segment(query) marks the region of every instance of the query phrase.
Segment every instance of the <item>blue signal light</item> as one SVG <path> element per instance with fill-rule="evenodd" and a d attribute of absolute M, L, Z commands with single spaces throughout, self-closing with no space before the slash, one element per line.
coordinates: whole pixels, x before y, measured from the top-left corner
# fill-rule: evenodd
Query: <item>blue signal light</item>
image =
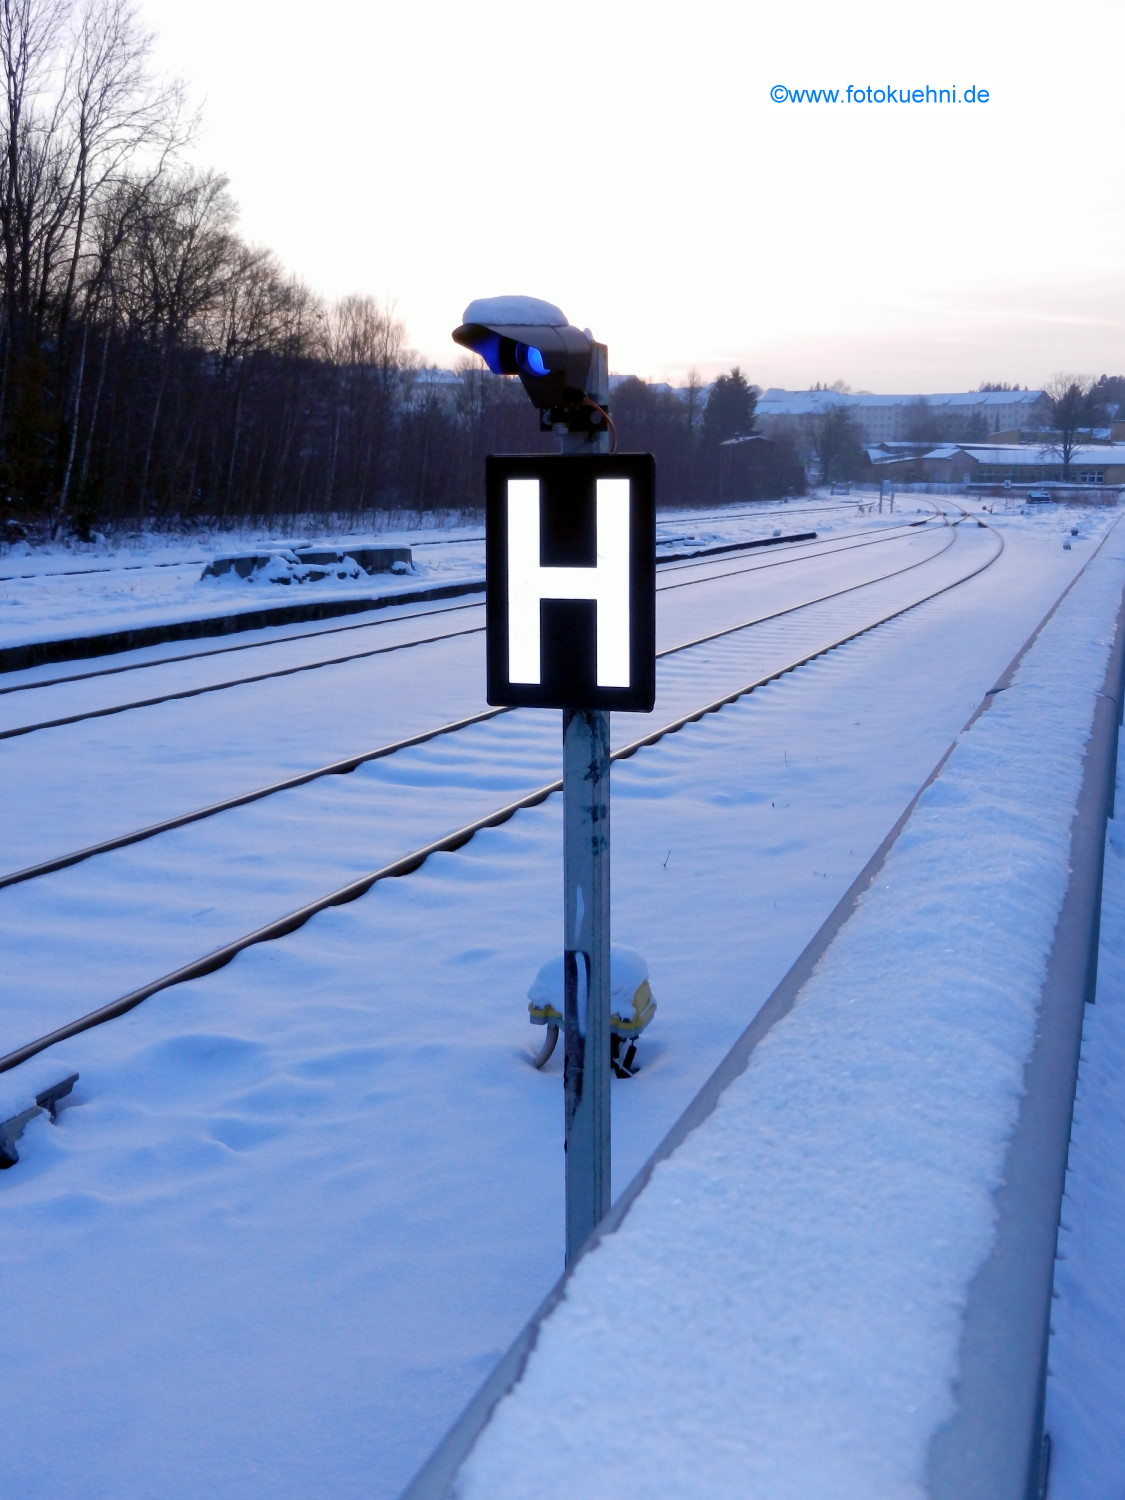
<path fill-rule="evenodd" d="M 498 334 L 488 333 L 477 342 L 473 342 L 473 349 L 485 362 L 489 369 L 496 374 L 505 374 L 509 372 L 504 368 L 501 355 L 501 340 Z"/>
<path fill-rule="evenodd" d="M 517 342 L 515 351 L 517 363 L 522 373 L 533 376 L 543 377 L 550 373 L 544 361 L 542 353 L 537 347 Z"/>

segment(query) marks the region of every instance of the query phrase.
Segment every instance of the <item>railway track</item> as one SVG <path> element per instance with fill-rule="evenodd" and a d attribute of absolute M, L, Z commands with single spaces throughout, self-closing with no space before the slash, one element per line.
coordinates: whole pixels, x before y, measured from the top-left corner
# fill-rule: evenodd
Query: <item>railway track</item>
<path fill-rule="evenodd" d="M 267 671 L 252 673 L 88 708 L 78 712 L 0 726 L 0 741 L 88 720 L 156 706 L 168 702 L 347 663 L 484 631 L 483 619 L 473 624 L 428 634 L 412 634 L 405 639 L 353 651 L 280 665 Z M 0 698 L 85 682 L 96 682 L 140 670 L 157 670 L 246 651 L 284 648 L 296 643 L 358 631 L 384 633 L 404 622 L 433 620 L 484 608 L 480 600 L 469 603 L 417 611 L 388 620 L 358 623 L 306 631 L 273 640 L 243 643 L 178 654 L 148 662 L 132 663 L 0 687 Z M 686 587 L 790 565 L 794 562 L 887 544 L 915 532 L 918 523 L 909 523 L 851 539 L 825 539 L 819 550 L 794 550 L 783 558 L 748 562 L 722 572 L 723 558 L 738 553 L 743 543 L 721 549 L 721 555 L 698 561 L 685 560 L 660 566 L 659 574 L 689 571 L 695 576 L 658 585 L 658 591 Z"/>
<path fill-rule="evenodd" d="M 727 522 L 741 519 L 758 520 L 775 518 L 788 519 L 796 515 L 808 515 L 821 516 L 832 512 L 855 511 L 860 501 L 858 496 L 855 501 L 783 504 L 772 509 L 760 508 L 741 510 L 731 508 L 708 511 L 689 510 L 681 516 L 674 512 L 660 512 L 657 517 L 657 526 L 694 525 L 707 522 Z M 477 535 L 441 540 L 425 540 L 411 541 L 410 545 L 414 548 L 453 544 L 484 543 L 484 532 Z"/>
<path fill-rule="evenodd" d="M 302 773 L 86 847 L 0 876 L 0 889 L 49 874 L 103 854 L 326 777 L 347 774 L 372 761 L 379 760 L 516 711 L 506 707 L 495 707 Z M 656 653 L 659 662 L 716 641 L 788 617 L 800 611 L 839 598 L 914 569 L 934 559 L 927 557 L 872 580 L 848 586 L 832 593 L 732 625 Z M 480 627 L 431 638 L 423 644 L 481 631 Z M 198 690 L 155 701 L 171 701 L 177 697 L 196 696 Z"/>
<path fill-rule="evenodd" d="M 158 1474 L 171 1448 L 203 1485 L 210 1472 L 192 1446 L 199 1431 L 259 1434 L 253 1448 L 224 1447 L 222 1468 L 268 1484 L 318 1488 L 327 1442 L 352 1462 L 331 1474 L 335 1491 L 393 1499 L 543 1295 L 558 1269 L 561 1125 L 558 1078 L 531 1071 L 522 988 L 557 938 L 557 796 L 544 804 L 356 902 L 326 912 L 283 941 L 259 944 L 203 982 L 168 990 L 120 1019 L 41 1055 L 82 1069 L 75 1110 L 57 1131 L 43 1122 L 27 1131 L 24 1165 L 9 1177 L 13 1283 L 23 1286 L 13 1336 L 30 1348 L 93 1348 L 101 1410 L 140 1412 L 144 1431 L 162 1433 L 146 1470 Z M 834 653 L 623 763 L 615 774 L 615 934 L 646 952 L 661 1005 L 639 1080 L 614 1088 L 614 1183 L 626 1183 L 703 1083 L 962 724 L 952 698 L 918 724 L 905 711 L 920 677 L 938 686 L 959 672 L 974 704 L 1046 607 L 1012 585 L 1026 557 L 1013 525 L 1006 557 L 977 581 Z M 92 962 L 64 1020 L 137 986 L 105 987 Z M 990 549 L 987 532 L 962 528 L 939 570 Z M 262 1388 L 261 1332 L 280 1349 L 277 1381 Z M 59 1410 L 85 1412 L 90 1383 L 80 1371 Z M 142 953 L 137 981 L 173 970 Z M 1072 568 L 1055 540 L 1049 552 L 1053 578 Z M 5 892 L 0 904 L 41 887 L 53 905 L 52 880 Z M 848 1087 L 828 1056 L 827 1088 Z M 265 919 L 297 907 L 274 896 Z M 148 1393 L 150 1366 L 170 1373 Z M 724 794 L 696 796 L 700 776 Z M 309 1374 L 295 1389 L 284 1372 L 295 1367 Z M 769 1158 L 769 1130 L 750 1146 Z M 286 864 L 302 853 L 281 837 Z M 92 892 L 100 860 L 84 866 Z M 218 947 L 198 940 L 182 957 Z"/>
<path fill-rule="evenodd" d="M 292 630 L 263 639 L 239 642 L 75 672 L 34 679 L 25 675 L 38 669 L 20 669 L 25 680 L 0 686 L 0 697 L 80 682 L 113 677 L 126 673 L 157 669 L 190 661 L 283 646 L 295 642 L 361 631 L 376 631 L 409 620 L 426 620 L 455 612 L 481 608 L 479 599 L 457 604 L 441 604 L 404 614 L 306 630 Z M 749 571 L 784 566 L 811 556 L 827 555 L 892 540 L 923 523 L 916 521 L 854 533 L 789 544 L 782 556 L 750 564 Z M 708 554 L 733 554 L 760 545 L 760 539 L 750 542 L 733 542 L 701 551 L 697 559 L 657 560 L 660 573 L 680 571 L 698 566 Z"/>
<path fill-rule="evenodd" d="M 172 830 L 313 782 L 325 777 L 347 774 L 362 766 L 514 712 L 511 708 L 490 708 L 240 794 L 192 810 L 0 876 L 0 889 L 26 882 Z M 665 661 L 717 641 L 790 617 L 804 610 L 830 602 L 915 570 L 945 553 L 954 541 L 952 527 L 940 551 L 878 576 L 784 608 L 756 616 L 657 652 L 657 661 Z M 480 632 L 484 626 L 474 627 L 410 644 L 425 644 Z M 197 695 L 203 689 L 170 695 L 157 703 Z M 711 581 L 704 578 L 670 585 L 675 588 Z M 400 648 L 391 646 L 362 655 L 376 655 Z M 97 713 L 82 717 L 98 717 Z"/>
<path fill-rule="evenodd" d="M 126 859 L 125 847 L 235 809 L 381 759 L 390 772 L 365 789 L 365 797 L 336 817 L 341 827 L 366 830 L 358 845 L 347 852 L 353 858 L 369 849 L 371 816 L 409 785 L 411 795 L 429 782 L 430 821 L 466 804 L 458 768 L 483 760 L 496 769 L 475 800 L 492 802 L 450 832 L 421 839 L 406 853 L 382 861 L 321 896 L 301 902 L 279 918 L 273 918 L 113 1000 L 56 1025 L 0 1057 L 2 1072 L 61 1040 L 127 1012 L 153 994 L 222 967 L 244 949 L 294 931 L 319 911 L 354 900 L 378 882 L 411 873 L 435 853 L 460 848 L 482 829 L 499 826 L 520 810 L 544 802 L 560 785 L 553 777 L 496 803 L 495 789 L 514 790 L 532 766 L 558 763 L 556 716 L 524 712 L 506 717 L 511 726 L 498 741 L 495 736 L 504 710 L 492 710 L 468 720 L 444 725 L 428 733 L 254 792 L 13 873 L 1 883 L 43 891 L 50 906 L 47 875 L 66 880 L 65 869 L 102 853 Z M 659 726 L 630 738 L 631 715 L 623 733 L 619 716 L 613 758 L 624 759 L 762 687 L 813 662 L 978 576 L 995 562 L 1004 548 L 1000 534 L 988 529 L 986 552 L 975 546 L 966 564 L 952 570 L 947 564 L 928 588 L 908 587 L 904 576 L 938 560 L 935 554 L 886 575 L 687 642 L 664 653 Z M 181 931 L 200 893 L 187 871 L 180 908 L 169 906 L 161 919 L 177 931 L 180 946 L 192 936 Z M 211 845 L 195 852 L 196 871 L 204 884 L 217 854 Z M 96 881 L 96 910 L 87 920 L 104 921 L 108 880 Z M 298 823 L 272 825 L 268 840 L 291 842 Z M 322 814 L 313 806 L 303 827 L 306 838 Z M 244 834 L 228 829 L 230 847 L 244 848 Z M 119 873 L 124 892 L 136 881 L 136 871 Z M 800 645 L 793 645 L 796 620 L 806 632 Z M 951 525 L 942 558 L 960 533 Z M 435 741 L 450 745 L 434 762 Z M 752 641 L 759 654 L 757 669 L 747 646 Z M 58 903 L 70 907 L 71 894 L 59 892 Z M 701 702 L 700 684 L 712 689 Z M 409 765 L 396 769 L 414 751 Z M 418 758 L 428 747 L 431 759 Z"/>

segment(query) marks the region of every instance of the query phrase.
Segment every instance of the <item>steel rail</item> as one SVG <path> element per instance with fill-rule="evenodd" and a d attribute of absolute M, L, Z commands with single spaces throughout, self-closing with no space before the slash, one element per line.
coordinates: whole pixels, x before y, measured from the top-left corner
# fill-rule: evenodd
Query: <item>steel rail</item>
<path fill-rule="evenodd" d="M 266 640 L 250 641 L 167 656 L 150 661 L 129 663 L 43 679 L 38 681 L 0 686 L 0 696 L 31 691 L 135 671 L 158 669 L 164 666 L 238 652 L 283 646 L 291 642 L 362 630 L 377 630 L 406 620 L 434 618 L 460 610 L 483 608 L 483 600 L 475 599 L 470 602 L 385 618 L 366 619 L 347 624 L 294 633 Z M 692 555 L 700 558 L 766 545 L 775 545 L 795 538 L 769 538 L 718 546 Z M 693 564 L 683 560 L 688 554 L 678 554 L 667 560 L 672 564 L 668 571 Z M 386 607 L 393 607 L 394 601 L 392 596 L 385 601 Z M 657 557 L 657 566 L 662 567 L 666 559 Z M 330 665 L 348 657 L 325 661 Z M 148 699 L 133 706 L 149 706 Z M 482 582 L 476 592 L 484 592 Z"/>
<path fill-rule="evenodd" d="M 821 504 L 809 503 L 795 505 L 791 508 L 768 510 L 717 511 L 689 514 L 681 518 L 675 515 L 657 515 L 657 522 L 664 525 L 691 524 L 697 521 L 741 519 L 808 514 L 819 514 L 831 510 L 845 510 L 852 507 L 841 503 L 834 504 L 826 501 Z M 475 542 L 479 543 L 485 540 L 483 533 L 478 536 L 412 541 L 408 544 L 413 548 L 447 545 L 459 545 Z M 732 502 L 737 504 L 746 502 Z"/>
<path fill-rule="evenodd" d="M 209 693 L 247 685 L 386 654 L 477 633 L 484 629 L 483 624 L 374 648 L 308 663 L 302 663 L 219 683 L 207 684 L 130 702 L 107 706 L 32 724 L 0 730 L 0 741 L 21 737 L 29 734 L 145 708 L 205 695 Z"/>
<path fill-rule="evenodd" d="M 177 568 L 196 567 L 207 564 L 211 559 L 206 558 L 173 560 L 71 569 L 54 569 L 20 574 L 0 575 L 0 581 L 32 581 L 42 578 L 101 575 L 118 572 L 142 570 L 149 568 Z M 782 515 L 817 513 L 827 510 L 848 509 L 845 505 L 826 504 L 822 506 L 808 505 L 788 510 L 761 512 L 706 513 L 689 519 L 709 520 L 738 519 L 763 515 Z M 409 542 L 411 548 L 460 545 L 484 542 L 484 535 L 476 536 L 414 541 Z M 287 543 L 276 543 L 278 548 L 309 544 Z M 347 551 L 342 544 L 338 550 Z M 255 550 L 264 550 L 264 545 Z"/>
<path fill-rule="evenodd" d="M 781 557 L 727 574 L 711 574 L 706 581 L 714 581 L 720 578 L 751 572 L 760 572 L 771 568 L 788 565 L 795 561 L 813 561 L 868 547 L 905 539 L 909 531 L 920 523 L 910 523 L 901 527 L 885 528 L 881 534 L 858 541 L 849 540 L 845 546 L 826 546 L 824 551 L 812 552 L 812 547 L 818 543 L 807 543 L 800 552 L 794 551 Z M 666 572 L 676 572 L 690 569 L 700 565 L 689 560 L 667 568 Z M 662 585 L 661 592 L 689 586 L 698 580 L 689 579 L 681 582 Z M 828 543 L 833 539 L 822 537 L 821 542 Z"/>
<path fill-rule="evenodd" d="M 361 630 L 375 630 L 410 620 L 433 618 L 458 611 L 483 608 L 483 601 L 475 599 L 469 602 L 373 620 L 366 619 L 346 624 L 299 632 L 266 640 L 242 642 L 162 657 L 151 661 L 134 662 L 47 678 L 38 681 L 0 686 L 0 696 L 30 691 L 131 672 L 159 668 L 169 665 L 238 652 L 265 649 L 294 642 Z M 770 538 L 725 544 L 689 556 L 683 555 L 656 559 L 660 572 L 673 572 L 695 566 L 714 555 L 798 540 L 792 537 Z M 906 526 L 884 528 L 885 534 L 853 543 L 848 537 L 818 539 L 826 548 L 824 553 L 812 554 L 808 550 L 742 570 L 748 572 L 779 566 L 814 555 L 828 556 L 891 539 L 890 532 L 905 530 Z M 832 547 L 833 541 L 846 541 L 849 545 Z M 387 607 L 394 607 L 392 597 Z"/>
<path fill-rule="evenodd" d="M 718 509 L 707 512 L 689 513 L 682 516 L 676 514 L 658 513 L 657 520 L 659 524 L 669 525 L 692 524 L 698 521 L 720 521 L 732 519 L 757 519 L 763 517 L 783 517 L 796 514 L 821 514 L 827 511 L 855 509 L 858 501 L 836 501 L 826 500 L 819 502 L 803 497 L 801 501 L 788 504 L 777 505 L 772 509 Z M 734 501 L 735 506 L 748 503 Z M 761 502 L 766 506 L 770 502 Z"/>
<path fill-rule="evenodd" d="M 698 521 L 714 521 L 808 514 L 820 514 L 830 510 L 844 510 L 852 508 L 848 505 L 825 502 L 819 505 L 810 503 L 795 506 L 791 508 L 769 510 L 717 511 L 689 514 L 681 518 L 675 515 L 657 515 L 657 523 L 663 525 L 691 524 Z M 485 540 L 483 533 L 478 536 L 412 541 L 408 544 L 413 548 L 480 543 Z"/>
<path fill-rule="evenodd" d="M 366 620 L 309 631 L 301 631 L 288 636 L 279 636 L 267 641 L 250 641 L 167 656 L 151 661 L 130 663 L 60 676 L 29 683 L 0 686 L 0 696 L 159 667 L 221 655 L 282 645 L 292 642 L 359 630 L 374 630 L 404 621 L 433 618 L 457 611 L 482 608 L 482 600 L 473 601 L 386 618 Z"/>
<path fill-rule="evenodd" d="M 22 581 L 56 577 L 85 576 L 146 569 L 152 567 L 166 568 L 187 567 L 195 567 L 208 563 L 208 558 L 184 560 L 127 564 L 90 568 L 53 570 L 11 575 L 0 575 L 0 581 Z"/>
<path fill-rule="evenodd" d="M 415 873 L 434 854 L 459 850 L 479 832 L 504 824 L 520 811 L 540 804 L 563 787 L 560 778 L 537 788 L 446 835 L 339 888 L 219 948 L 0 1057 L 0 1074 L 64 1040 L 127 1013 L 156 993 L 217 971 L 246 949 L 296 931 L 320 912 L 356 900 L 379 882 Z M 1005 549 L 1002 535 L 989 526 L 999 545 L 990 557 L 969 572 L 807 654 L 797 658 L 627 744 L 611 753 L 611 761 L 623 760 L 759 689 L 907 614 L 979 576 L 996 562 Z"/>
<path fill-rule="evenodd" d="M 101 854 L 113 851 L 331 775 L 348 774 L 362 765 L 479 724 L 515 710 L 507 707 L 495 707 L 341 760 L 190 811 L 5 874 L 0 876 L 0 889 L 51 874 Z M 877 584 L 934 561 L 950 549 L 957 533 L 950 528 L 951 535 L 942 550 L 882 576 L 706 634 L 656 653 L 658 661 L 731 635 L 736 634 Z"/>
<path fill-rule="evenodd" d="M 154 696 L 0 730 L 0 741 L 96 719 L 200 696 L 215 692 L 365 659 L 485 631 L 482 624 L 439 634 L 290 666 Z M 705 584 L 758 571 L 758 565 L 745 567 L 667 585 L 657 592 Z M 904 570 L 893 570 L 883 577 L 891 577 Z"/>

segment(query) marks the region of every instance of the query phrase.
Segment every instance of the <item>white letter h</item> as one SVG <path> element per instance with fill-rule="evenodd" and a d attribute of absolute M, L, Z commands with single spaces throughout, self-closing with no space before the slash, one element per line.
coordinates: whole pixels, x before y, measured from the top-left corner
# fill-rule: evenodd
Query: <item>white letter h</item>
<path fill-rule="evenodd" d="M 534 685 L 541 683 L 541 603 L 544 599 L 596 601 L 596 680 L 599 687 L 630 687 L 629 479 L 598 478 L 596 482 L 596 565 L 592 567 L 543 567 L 540 561 L 540 482 L 535 479 L 509 479 L 507 485 L 508 551 L 508 610 L 509 681 Z"/>

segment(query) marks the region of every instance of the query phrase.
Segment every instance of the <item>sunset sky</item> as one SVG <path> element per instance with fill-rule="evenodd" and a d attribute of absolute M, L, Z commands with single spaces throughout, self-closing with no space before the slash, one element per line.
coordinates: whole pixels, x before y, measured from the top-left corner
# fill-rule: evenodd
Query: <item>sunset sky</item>
<path fill-rule="evenodd" d="M 527 0 L 433 0 L 411 6 L 353 0 L 138 0 L 140 19 L 158 33 L 157 65 L 184 78 L 204 120 L 192 159 L 228 173 L 246 238 L 273 248 L 285 265 L 327 297 L 360 290 L 393 300 L 415 349 L 442 366 L 458 356 L 448 334 L 471 298 L 513 292 L 545 297 L 609 344 L 612 368 L 677 381 L 692 365 L 709 377 L 737 361 L 757 384 L 797 387 L 842 377 L 857 388 L 892 391 L 974 388 L 983 378 L 1038 385 L 1056 372 L 1125 372 L 1125 207 L 1120 70 L 1125 23 L 1122 0 L 1075 0 L 1062 12 L 1011 0 L 947 0 L 940 6 L 908 7 L 899 0 L 804 0 L 800 5 L 605 0 L 597 7 L 533 5 Z M 828 109 L 768 104 L 771 84 L 990 86 L 990 104 L 921 112 L 897 105 Z"/>

